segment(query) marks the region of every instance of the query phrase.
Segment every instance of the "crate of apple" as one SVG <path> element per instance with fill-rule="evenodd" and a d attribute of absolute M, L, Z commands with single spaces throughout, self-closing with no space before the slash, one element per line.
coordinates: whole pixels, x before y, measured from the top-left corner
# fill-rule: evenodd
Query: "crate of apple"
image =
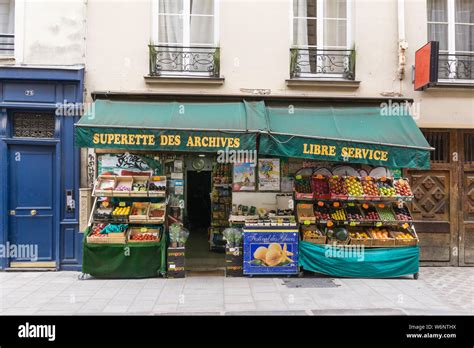
<path fill-rule="evenodd" d="M 365 220 L 374 221 L 379 221 L 380 219 L 380 217 L 377 211 L 373 205 L 369 205 L 365 204 L 363 205 L 362 206 L 362 210 L 364 214 L 364 218 Z"/>
<path fill-rule="evenodd" d="M 396 219 L 400 221 L 412 221 L 412 218 L 408 209 L 406 206 L 398 207 L 399 206 L 394 206 L 394 210 Z"/>
<path fill-rule="evenodd" d="M 391 180 L 390 180 L 386 178 L 380 178 L 378 182 L 379 192 L 380 196 L 385 197 L 394 197 L 396 194 L 395 188 L 393 186 Z"/>
<path fill-rule="evenodd" d="M 407 180 L 401 179 L 399 179 L 394 182 L 394 187 L 397 195 L 399 196 L 408 197 L 413 196 L 413 194 Z"/>
<path fill-rule="evenodd" d="M 355 205 L 348 205 L 345 207 L 347 218 L 348 220 L 353 221 L 358 221 L 363 220 L 363 216 L 359 208 Z"/>
<path fill-rule="evenodd" d="M 372 177 L 363 177 L 361 181 L 364 193 L 366 199 L 375 199 L 379 197 L 379 190 L 378 185 L 377 185 Z"/>
<path fill-rule="evenodd" d="M 345 177 L 345 183 L 350 197 L 356 197 L 354 198 L 363 197 L 364 195 L 364 191 L 361 183 L 359 179 L 360 178 L 354 177 L 356 176 Z"/>
<path fill-rule="evenodd" d="M 331 199 L 347 199 L 348 197 L 348 189 L 345 182 L 344 177 L 334 176 L 330 178 L 329 179 L 329 186 Z"/>
<path fill-rule="evenodd" d="M 317 220 L 329 220 L 330 218 L 329 207 L 328 209 L 327 205 L 322 202 L 319 202 L 315 205 L 314 214 Z"/>
<path fill-rule="evenodd" d="M 314 193 L 315 198 L 320 199 L 328 199 L 330 198 L 329 189 L 329 185 L 328 178 L 324 176 L 317 174 L 319 175 L 314 175 L 312 178 L 311 185 L 312 183 L 312 189 Z"/>

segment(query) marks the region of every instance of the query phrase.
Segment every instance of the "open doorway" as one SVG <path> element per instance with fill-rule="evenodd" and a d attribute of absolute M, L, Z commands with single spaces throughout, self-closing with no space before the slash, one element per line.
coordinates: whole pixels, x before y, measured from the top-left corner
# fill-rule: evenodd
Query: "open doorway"
<path fill-rule="evenodd" d="M 186 183 L 187 217 L 187 227 L 190 231 L 190 235 L 186 245 L 186 269 L 192 271 L 213 271 L 217 269 L 222 269 L 225 265 L 224 254 L 210 250 L 208 230 L 211 224 L 211 192 L 212 188 L 211 181 L 211 171 L 196 171 L 188 170 L 186 174 L 187 181 Z"/>

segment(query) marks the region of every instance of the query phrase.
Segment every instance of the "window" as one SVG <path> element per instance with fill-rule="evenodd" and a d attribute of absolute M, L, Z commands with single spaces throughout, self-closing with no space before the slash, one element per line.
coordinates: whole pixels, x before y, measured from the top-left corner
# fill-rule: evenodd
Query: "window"
<path fill-rule="evenodd" d="M 298 47 L 307 48 L 311 47 L 323 49 L 350 49 L 352 45 L 351 39 L 350 22 L 350 0 L 293 0 L 293 46 Z"/>
<path fill-rule="evenodd" d="M 14 16 L 15 0 L 0 0 L 0 55 L 13 55 L 14 51 Z"/>
<path fill-rule="evenodd" d="M 215 46 L 218 41 L 216 17 L 217 2 L 213 0 L 157 0 L 157 26 L 156 30 L 155 43 L 159 45 L 181 46 L 185 47 L 190 46 Z"/>
<path fill-rule="evenodd" d="M 355 72 L 351 24 L 351 0 L 293 0 L 293 24 L 291 56 L 290 77 L 295 78 L 322 78 L 353 80 L 355 76 Z"/>
<path fill-rule="evenodd" d="M 427 19 L 428 17 L 428 41 L 438 41 L 440 50 L 439 73 L 439 79 L 474 79 L 473 69 L 474 61 L 474 0 L 428 0 Z"/>

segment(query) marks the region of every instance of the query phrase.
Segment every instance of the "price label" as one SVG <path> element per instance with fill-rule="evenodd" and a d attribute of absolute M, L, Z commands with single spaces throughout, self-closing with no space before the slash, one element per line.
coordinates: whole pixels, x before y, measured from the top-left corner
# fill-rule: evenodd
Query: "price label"
<path fill-rule="evenodd" d="M 335 224 L 331 221 L 328 221 L 327 224 L 328 227 L 330 227 L 334 225 Z"/>
<path fill-rule="evenodd" d="M 317 204 L 319 204 L 317 205 L 321 207 L 324 206 L 324 202 L 320 201 L 319 200 Z"/>
<path fill-rule="evenodd" d="M 382 226 L 382 222 L 377 222 L 376 225 L 378 227 Z"/>
<path fill-rule="evenodd" d="M 356 222 L 355 221 L 351 221 L 349 225 L 352 226 L 356 226 Z"/>
<path fill-rule="evenodd" d="M 140 232 L 144 233 L 148 231 L 149 230 L 145 227 L 142 227 L 140 230 Z"/>
<path fill-rule="evenodd" d="M 354 203 L 348 203 L 348 207 L 349 206 L 353 207 L 354 205 Z"/>
<path fill-rule="evenodd" d="M 409 225 L 408 223 L 405 223 L 401 226 L 405 229 L 408 229 Z"/>
<path fill-rule="evenodd" d="M 335 207 L 339 207 L 340 206 L 339 202 L 334 202 L 333 205 Z"/>
<path fill-rule="evenodd" d="M 310 221 L 309 220 L 305 220 L 304 223 L 304 225 L 310 225 Z"/>
<path fill-rule="evenodd" d="M 296 175 L 295 178 L 297 180 L 301 180 L 302 178 L 302 176 L 300 175 Z"/>
<path fill-rule="evenodd" d="M 126 205 L 126 203 L 124 202 L 119 202 L 119 206 L 121 207 L 125 207 Z"/>

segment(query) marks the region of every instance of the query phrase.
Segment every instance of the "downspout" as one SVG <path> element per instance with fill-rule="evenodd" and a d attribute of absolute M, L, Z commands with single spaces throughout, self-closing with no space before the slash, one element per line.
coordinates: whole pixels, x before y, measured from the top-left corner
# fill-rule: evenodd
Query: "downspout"
<path fill-rule="evenodd" d="M 398 59 L 399 57 L 397 75 L 400 81 L 404 79 L 405 75 L 406 59 L 406 51 L 408 47 L 408 44 L 406 40 L 405 33 L 405 13 L 404 0 L 398 0 Z"/>

